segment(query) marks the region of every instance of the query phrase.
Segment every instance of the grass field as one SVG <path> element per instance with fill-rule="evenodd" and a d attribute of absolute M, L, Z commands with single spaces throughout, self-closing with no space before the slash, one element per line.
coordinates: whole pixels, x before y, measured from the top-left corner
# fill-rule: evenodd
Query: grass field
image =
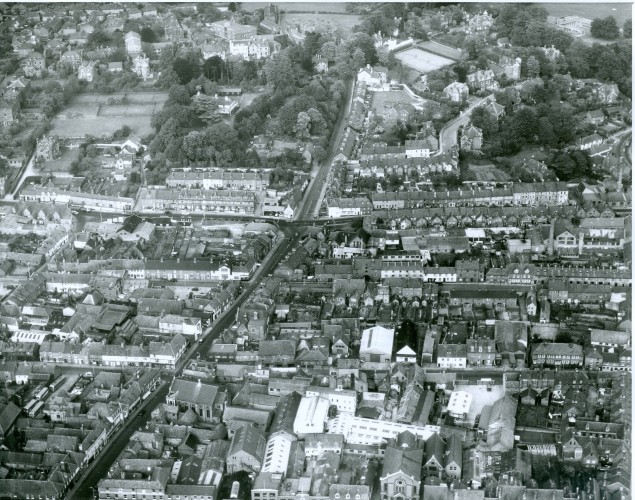
<path fill-rule="evenodd" d="M 476 181 L 483 182 L 502 182 L 509 181 L 510 177 L 507 173 L 503 172 L 494 166 L 492 163 L 488 165 L 470 165 L 468 169 L 473 174 Z"/>
<path fill-rule="evenodd" d="M 454 63 L 452 60 L 422 50 L 418 48 L 410 48 L 406 50 L 395 54 L 395 58 L 400 61 L 405 65 L 410 67 L 422 73 L 426 73 Z"/>
<path fill-rule="evenodd" d="M 535 5 L 546 8 L 550 15 L 558 17 L 574 15 L 590 19 L 599 18 L 603 18 L 612 15 L 616 20 L 618 25 L 622 26 L 625 20 L 632 18 L 632 3 L 603 3 L 599 2 L 593 3 L 569 3 L 560 2 L 556 3 L 540 3 Z"/>
<path fill-rule="evenodd" d="M 52 134 L 61 137 L 79 137 L 87 135 L 99 136 L 112 133 L 126 125 L 130 127 L 135 135 L 140 137 L 150 134 L 153 130 L 150 123 L 152 114 L 161 110 L 163 104 L 167 98 L 167 94 L 159 92 L 148 92 L 150 93 L 127 94 L 128 104 L 119 104 L 123 94 L 119 95 L 82 94 L 76 97 L 59 113 L 52 120 Z M 107 104 L 111 98 L 114 104 Z"/>

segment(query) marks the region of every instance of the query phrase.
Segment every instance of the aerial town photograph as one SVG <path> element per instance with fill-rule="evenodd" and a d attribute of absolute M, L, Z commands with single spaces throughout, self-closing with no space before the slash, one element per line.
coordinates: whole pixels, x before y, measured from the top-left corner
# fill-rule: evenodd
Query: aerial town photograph
<path fill-rule="evenodd" d="M 196 2 L 126 3 L 0 3 L 0 500 L 630 500 L 632 477 L 632 3 Z"/>

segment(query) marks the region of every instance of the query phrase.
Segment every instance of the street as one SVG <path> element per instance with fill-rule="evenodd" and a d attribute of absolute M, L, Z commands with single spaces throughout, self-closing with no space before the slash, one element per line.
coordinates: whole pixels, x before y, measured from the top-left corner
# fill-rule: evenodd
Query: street
<path fill-rule="evenodd" d="M 336 149 L 340 142 L 342 136 L 346 127 L 347 119 L 352 102 L 354 79 L 347 89 L 346 104 L 337 121 L 334 133 L 332 134 L 326 159 L 322 162 L 316 175 L 312 180 L 304 196 L 299 209 L 294 218 L 297 220 L 306 220 L 307 215 L 310 218 L 317 217 L 327 186 L 327 179 L 336 153 Z"/>
<path fill-rule="evenodd" d="M 459 116 L 445 125 L 439 134 L 439 150 L 437 154 L 445 153 L 449 151 L 453 146 L 457 145 L 457 132 L 460 127 L 467 125 L 470 121 L 470 114 L 472 110 L 480 105 L 488 99 L 495 100 L 494 93 L 481 99 L 474 103 L 465 110 L 461 112 Z"/>
<path fill-rule="evenodd" d="M 80 480 L 67 495 L 68 499 L 84 500 L 93 498 L 93 491 L 97 486 L 100 480 L 104 478 L 115 460 L 125 448 L 134 432 L 145 426 L 150 417 L 151 411 L 160 403 L 164 401 L 170 384 L 166 383 L 151 394 L 135 411 L 132 418 L 128 419 L 106 445 L 95 460 L 90 464 Z M 141 414 L 142 409 L 145 413 Z"/>
<path fill-rule="evenodd" d="M 14 197 L 19 191 L 22 185 L 27 177 L 37 175 L 34 167 L 35 161 L 35 151 L 34 151 L 28 161 L 26 166 L 19 179 L 12 193 L 7 193 L 4 198 L 4 201 L 14 202 Z"/>

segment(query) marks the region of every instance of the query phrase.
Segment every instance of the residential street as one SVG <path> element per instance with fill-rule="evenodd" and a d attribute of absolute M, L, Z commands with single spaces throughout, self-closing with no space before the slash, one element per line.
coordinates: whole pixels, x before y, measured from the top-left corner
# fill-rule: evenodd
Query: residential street
<path fill-rule="evenodd" d="M 460 127 L 467 125 L 470 121 L 470 114 L 472 110 L 480 105 L 488 99 L 494 99 L 494 95 L 493 94 L 481 99 L 471 105 L 456 118 L 448 123 L 439 133 L 439 150 L 436 154 L 447 153 L 453 146 L 457 145 L 457 132 Z"/>

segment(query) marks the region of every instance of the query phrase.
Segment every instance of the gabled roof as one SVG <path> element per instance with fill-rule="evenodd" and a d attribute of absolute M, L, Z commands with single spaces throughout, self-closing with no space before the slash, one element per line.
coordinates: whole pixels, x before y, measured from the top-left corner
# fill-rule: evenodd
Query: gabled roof
<path fill-rule="evenodd" d="M 411 478 L 417 482 L 421 482 L 421 475 L 424 450 L 420 449 L 416 449 L 402 448 L 400 449 L 389 446 L 386 450 L 384 458 L 384 462 L 381 477 L 384 478 L 397 473 L 401 473 Z"/>

